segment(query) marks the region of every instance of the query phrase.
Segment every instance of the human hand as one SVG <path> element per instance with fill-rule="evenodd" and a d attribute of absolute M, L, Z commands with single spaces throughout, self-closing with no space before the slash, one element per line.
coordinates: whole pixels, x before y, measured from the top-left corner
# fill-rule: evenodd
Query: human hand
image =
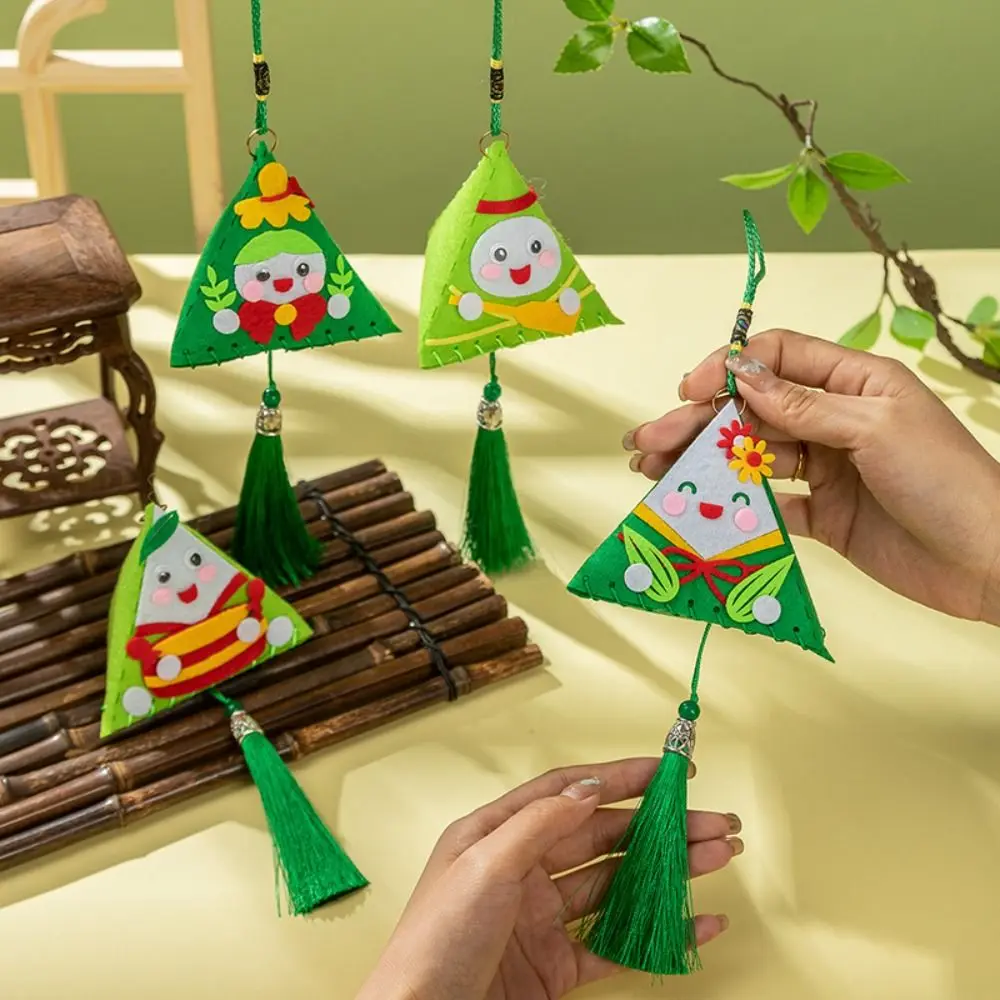
<path fill-rule="evenodd" d="M 659 759 L 641 758 L 554 770 L 523 785 L 451 825 L 440 838 L 380 962 L 356 1000 L 553 1000 L 584 984 L 620 971 L 617 966 L 593 955 L 571 937 L 565 926 L 594 910 L 616 862 L 603 857 L 621 841 L 634 809 L 606 809 L 601 805 L 639 797 L 656 771 Z M 688 813 L 689 860 L 692 877 L 721 869 L 743 849 L 738 817 L 709 812 Z M 700 915 L 695 926 L 699 945 L 710 941 L 729 926 L 725 916 Z"/>
<path fill-rule="evenodd" d="M 714 413 L 711 398 L 724 383 L 727 365 L 736 376 L 739 391 L 758 420 L 759 431 L 775 456 L 774 477 L 790 479 L 799 463 L 799 441 L 808 444 L 804 474 L 810 488 L 809 496 L 775 494 L 790 533 L 814 538 L 835 549 L 871 577 L 904 596 L 951 615 L 1000 624 L 1000 521 L 995 514 L 1000 488 L 1000 465 L 914 374 L 898 362 L 785 330 L 772 330 L 752 338 L 742 356 L 727 364 L 728 348 L 715 352 L 680 382 L 681 400 L 696 400 L 626 434 L 623 446 L 638 450 L 631 467 L 657 481 Z"/>

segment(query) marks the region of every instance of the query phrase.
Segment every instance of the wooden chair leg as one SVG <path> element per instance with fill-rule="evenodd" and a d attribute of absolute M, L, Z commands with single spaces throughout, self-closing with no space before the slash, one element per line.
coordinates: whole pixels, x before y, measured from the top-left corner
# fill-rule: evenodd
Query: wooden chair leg
<path fill-rule="evenodd" d="M 106 399 L 117 406 L 117 401 L 114 374 L 114 370 L 105 356 L 102 353 L 99 357 L 100 387 L 101 395 Z"/>

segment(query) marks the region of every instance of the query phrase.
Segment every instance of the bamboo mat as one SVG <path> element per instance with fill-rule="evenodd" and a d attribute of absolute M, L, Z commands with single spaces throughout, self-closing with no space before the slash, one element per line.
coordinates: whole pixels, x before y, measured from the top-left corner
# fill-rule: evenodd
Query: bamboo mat
<path fill-rule="evenodd" d="M 372 461 L 299 485 L 300 507 L 312 533 L 324 543 L 320 572 L 301 586 L 281 590 L 316 631 L 313 639 L 220 686 L 239 699 L 263 727 L 285 759 L 293 761 L 449 697 L 458 697 L 542 664 L 542 653 L 529 642 L 524 620 L 508 617 L 506 603 L 476 566 L 468 564 L 436 528 L 434 514 L 418 509 L 398 478 L 379 461 Z M 233 743 L 222 709 L 204 695 L 102 742 L 98 731 L 104 684 L 106 618 L 117 573 L 130 542 L 73 555 L 0 582 L 0 869 L 7 868 L 101 832 L 122 827 L 245 774 L 243 755 Z M 192 527 L 225 549 L 233 538 L 234 507 L 194 519 Z"/>

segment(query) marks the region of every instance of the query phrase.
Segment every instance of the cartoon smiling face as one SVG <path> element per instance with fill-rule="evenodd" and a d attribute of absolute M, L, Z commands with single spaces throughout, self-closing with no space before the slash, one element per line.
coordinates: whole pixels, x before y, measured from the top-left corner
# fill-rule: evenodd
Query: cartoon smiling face
<path fill-rule="evenodd" d="M 264 301 L 279 304 L 293 301 L 306 295 L 318 292 L 322 289 L 325 277 L 325 259 L 322 253 L 299 255 L 283 253 L 258 263 L 238 265 L 235 269 L 235 282 L 237 290 L 244 300 L 253 302 Z"/>
<path fill-rule="evenodd" d="M 730 403 L 723 409 L 641 503 L 684 540 L 686 546 L 703 558 L 712 559 L 779 530 L 777 521 L 763 486 L 731 467 L 730 439 L 735 435 L 722 433 L 736 429 L 736 448 L 742 445 L 741 425 L 735 405 Z M 775 545 L 781 542 L 780 533 L 775 539 Z"/>
<path fill-rule="evenodd" d="M 211 614 L 216 601 L 235 575 L 233 568 L 221 556 L 180 525 L 162 546 L 152 553 L 145 564 L 136 621 L 137 625 L 165 622 L 191 624 L 202 621 Z"/>
<path fill-rule="evenodd" d="M 473 245 L 470 262 L 472 276 L 476 284 L 491 298 L 513 298 L 537 294 L 552 285 L 558 276 L 563 261 L 558 238 L 552 228 L 541 219 L 528 215 L 523 215 L 503 220 L 488 228 Z"/>

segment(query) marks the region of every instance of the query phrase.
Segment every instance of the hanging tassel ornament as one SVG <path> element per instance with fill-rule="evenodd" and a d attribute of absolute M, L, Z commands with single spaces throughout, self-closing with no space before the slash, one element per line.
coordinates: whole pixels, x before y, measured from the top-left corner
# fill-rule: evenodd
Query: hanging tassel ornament
<path fill-rule="evenodd" d="M 465 551 L 488 573 L 497 574 L 523 566 L 534 558 L 534 550 L 514 491 L 507 448 L 500 425 L 500 385 L 496 377 L 495 352 L 618 322 L 544 212 L 537 193 L 516 168 L 509 155 L 509 136 L 501 124 L 505 84 L 503 49 L 503 0 L 493 0 L 492 46 L 489 68 L 490 129 L 480 140 L 481 161 L 432 227 L 426 249 L 419 324 L 419 356 L 421 368 L 435 368 L 489 355 L 490 375 L 478 413 L 479 426 L 470 473 L 465 536 Z"/>
<path fill-rule="evenodd" d="M 504 572 L 527 564 L 535 557 L 534 549 L 520 507 L 513 481 L 507 445 L 502 427 L 503 415 L 500 399 L 502 391 L 495 369 L 495 355 L 490 354 L 490 381 L 485 385 L 477 413 L 478 430 L 471 463 L 462 550 L 488 574 Z"/>
<path fill-rule="evenodd" d="M 234 700 L 214 690 L 213 695 L 223 706 L 228 716 L 232 733 L 244 755 L 250 775 L 259 793 L 274 848 L 275 864 L 292 913 L 298 915 L 310 912 L 321 904 L 365 887 L 369 884 L 328 830 L 276 749 L 255 720 Z"/>
<path fill-rule="evenodd" d="M 237 561 L 273 586 L 296 585 L 315 574 L 322 549 L 305 524 L 286 470 L 281 436 L 282 418 L 280 407 L 281 395 L 273 381 L 264 391 L 256 420 L 256 433 L 248 458 L 238 505 L 232 550 Z"/>

